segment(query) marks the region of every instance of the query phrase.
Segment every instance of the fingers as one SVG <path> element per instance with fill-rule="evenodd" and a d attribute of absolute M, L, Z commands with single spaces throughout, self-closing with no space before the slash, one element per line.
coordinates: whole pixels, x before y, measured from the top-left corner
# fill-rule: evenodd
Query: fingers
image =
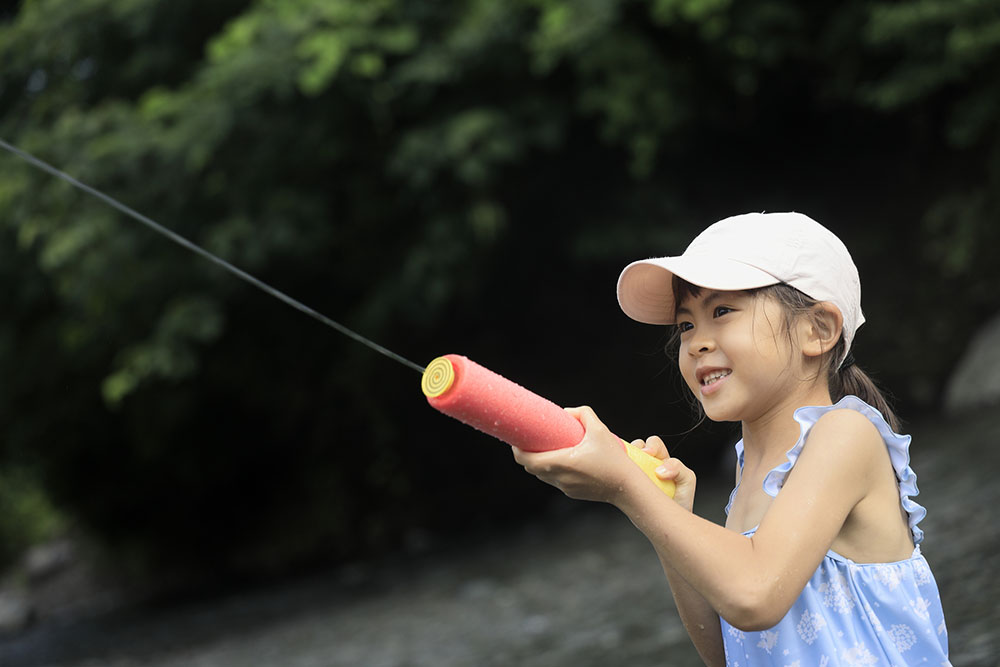
<path fill-rule="evenodd" d="M 526 468 L 530 465 L 533 465 L 537 463 L 537 456 L 538 452 L 531 452 L 520 449 L 514 446 L 511 446 L 515 461 Z"/>
<path fill-rule="evenodd" d="M 655 471 L 658 478 L 664 481 L 673 481 L 675 485 L 675 492 L 673 498 L 675 503 L 689 511 L 693 511 L 695 492 L 697 481 L 695 473 L 684 465 L 678 458 L 666 458 Z"/>
<path fill-rule="evenodd" d="M 640 440 L 636 442 L 641 443 L 642 449 L 654 457 L 662 459 L 667 459 L 669 455 L 666 447 L 662 439 L 657 436 L 650 436 L 644 443 Z"/>
<path fill-rule="evenodd" d="M 566 408 L 564 409 L 581 422 L 587 432 L 602 430 L 607 431 L 607 428 L 597 416 L 593 409 L 587 406 Z"/>
<path fill-rule="evenodd" d="M 511 446 L 515 461 L 524 467 L 527 472 L 536 476 L 542 474 L 551 472 L 555 464 L 565 455 L 560 450 L 556 450 L 544 452 L 532 452 L 524 450 Z"/>
<path fill-rule="evenodd" d="M 679 460 L 667 458 L 663 462 L 655 471 L 658 477 L 663 480 L 675 480 L 681 472 L 682 465 Z"/>
<path fill-rule="evenodd" d="M 663 480 L 671 480 L 678 484 L 695 481 L 695 474 L 678 459 L 674 458 L 667 458 L 663 462 L 655 471 L 658 477 Z"/>

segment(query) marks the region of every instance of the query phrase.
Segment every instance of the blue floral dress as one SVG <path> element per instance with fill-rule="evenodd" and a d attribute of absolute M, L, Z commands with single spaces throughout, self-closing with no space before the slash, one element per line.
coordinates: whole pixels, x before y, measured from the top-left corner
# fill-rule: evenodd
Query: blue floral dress
<path fill-rule="evenodd" d="M 768 473 L 763 484 L 764 492 L 776 497 L 798 457 L 812 426 L 824 413 L 837 409 L 854 409 L 867 417 L 878 429 L 888 449 L 896 475 L 902 507 L 907 513 L 915 547 L 910 559 L 888 563 L 856 563 L 830 550 L 784 618 L 775 627 L 759 632 L 743 632 L 720 618 L 727 664 L 732 667 L 774 666 L 793 667 L 852 667 L 925 665 L 935 667 L 949 666 L 947 633 L 938 589 L 930 569 L 919 548 L 924 533 L 916 526 L 927 511 L 910 498 L 918 494 L 915 472 L 908 466 L 910 437 L 894 433 L 879 412 L 855 396 L 846 396 L 833 406 L 805 407 L 795 411 L 795 419 L 800 425 L 800 438 L 787 454 L 787 460 Z M 739 469 L 743 466 L 743 441 L 736 443 Z M 736 488 L 726 509 L 728 515 Z M 743 534 L 749 537 L 755 530 Z"/>

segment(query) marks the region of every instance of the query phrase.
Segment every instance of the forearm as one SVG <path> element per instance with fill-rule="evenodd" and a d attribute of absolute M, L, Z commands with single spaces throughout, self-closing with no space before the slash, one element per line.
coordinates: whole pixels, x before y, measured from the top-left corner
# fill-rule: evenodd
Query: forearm
<path fill-rule="evenodd" d="M 709 610 L 722 616 L 735 625 L 754 622 L 759 611 L 754 608 L 760 598 L 768 576 L 759 553 L 755 553 L 752 540 L 695 515 L 663 497 L 654 486 L 637 482 L 629 485 L 616 504 L 651 542 L 660 558 L 675 595 L 680 592 L 679 610 L 684 605 L 682 613 L 689 614 L 697 635 L 700 631 L 699 625 L 704 625 Z"/>
<path fill-rule="evenodd" d="M 662 555 L 660 561 L 669 584 L 682 622 L 700 656 L 708 667 L 725 665 L 725 654 L 723 646 L 720 622 L 718 614 L 708 603 L 670 564 Z"/>

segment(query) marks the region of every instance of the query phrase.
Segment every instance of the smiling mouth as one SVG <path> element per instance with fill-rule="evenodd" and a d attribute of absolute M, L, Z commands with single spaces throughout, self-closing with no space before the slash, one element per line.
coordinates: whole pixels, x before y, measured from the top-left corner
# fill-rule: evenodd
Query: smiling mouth
<path fill-rule="evenodd" d="M 710 386 L 716 383 L 722 379 L 730 375 L 733 372 L 730 370 L 718 370 L 710 373 L 701 379 L 700 384 L 703 386 Z"/>

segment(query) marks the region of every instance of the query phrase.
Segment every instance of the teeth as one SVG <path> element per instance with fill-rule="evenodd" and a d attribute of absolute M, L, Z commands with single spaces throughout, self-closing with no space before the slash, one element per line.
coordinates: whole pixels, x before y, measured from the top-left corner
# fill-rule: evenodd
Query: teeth
<path fill-rule="evenodd" d="M 708 375 L 703 378 L 701 384 L 704 385 L 709 385 L 731 374 L 732 370 L 726 370 L 724 371 L 716 371 Z"/>

